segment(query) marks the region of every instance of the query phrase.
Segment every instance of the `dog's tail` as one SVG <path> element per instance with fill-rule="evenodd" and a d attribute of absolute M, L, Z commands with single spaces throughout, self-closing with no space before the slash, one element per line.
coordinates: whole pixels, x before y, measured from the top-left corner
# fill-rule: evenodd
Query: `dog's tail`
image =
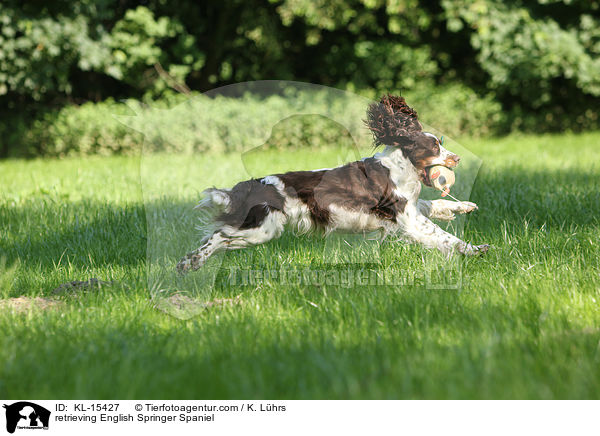
<path fill-rule="evenodd" d="M 214 209 L 218 212 L 221 213 L 225 212 L 226 214 L 231 208 L 231 198 L 227 191 L 225 190 L 213 188 L 210 188 L 203 191 L 204 198 L 199 202 L 195 209 Z"/>
<path fill-rule="evenodd" d="M 196 227 L 196 229 L 208 235 L 213 233 L 219 226 L 221 224 L 219 218 L 228 213 L 231 209 L 231 197 L 226 190 L 210 188 L 202 192 L 204 198 L 196 205 L 194 209 L 199 211 L 199 215 L 198 217 L 199 223 Z"/>

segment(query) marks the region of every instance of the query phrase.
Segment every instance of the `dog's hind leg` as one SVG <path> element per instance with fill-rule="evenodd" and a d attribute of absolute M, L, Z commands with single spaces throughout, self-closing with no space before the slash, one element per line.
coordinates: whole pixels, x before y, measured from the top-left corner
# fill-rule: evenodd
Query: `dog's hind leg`
<path fill-rule="evenodd" d="M 284 213 L 279 211 L 271 211 L 266 214 L 264 220 L 255 226 L 248 228 L 237 228 L 226 225 L 216 232 L 199 248 L 189 253 L 181 259 L 177 266 L 177 270 L 181 273 L 185 273 L 191 270 L 197 270 L 207 261 L 210 256 L 219 251 L 238 249 L 265 243 L 272 239 L 279 237 L 283 231 L 286 220 L 287 219 Z"/>
<path fill-rule="evenodd" d="M 227 240 L 220 232 L 216 232 L 211 236 L 198 248 L 188 253 L 181 259 L 177 265 L 177 271 L 184 274 L 190 270 L 198 270 L 208 259 L 212 254 L 225 248 Z"/>

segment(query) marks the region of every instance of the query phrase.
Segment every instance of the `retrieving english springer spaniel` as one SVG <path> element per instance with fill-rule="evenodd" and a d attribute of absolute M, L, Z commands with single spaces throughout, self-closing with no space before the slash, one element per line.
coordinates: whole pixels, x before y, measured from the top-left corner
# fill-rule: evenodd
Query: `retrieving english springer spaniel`
<path fill-rule="evenodd" d="M 371 104 L 367 111 L 367 125 L 373 133 L 375 146 L 385 145 L 385 149 L 371 157 L 334 168 L 309 171 L 296 171 L 240 182 L 231 189 L 207 189 L 204 193 L 207 197 L 197 206 L 210 214 L 216 230 L 205 238 L 201 247 L 189 253 L 178 263 L 177 268 L 181 273 L 200 268 L 213 253 L 222 250 L 237 249 L 264 243 L 281 235 L 286 224 L 301 234 L 319 228 L 326 234 L 336 230 L 358 232 L 382 231 L 384 235 L 396 233 L 411 242 L 418 242 L 429 248 L 436 248 L 447 255 L 457 252 L 467 255 L 475 255 L 487 252 L 489 245 L 471 245 L 444 231 L 428 218 L 451 221 L 458 214 L 468 213 L 478 208 L 472 202 L 454 202 L 442 199 L 430 201 L 418 199 L 421 189 L 420 181 L 431 187 L 426 170 L 429 166 L 442 165 L 453 169 L 461 159 L 443 147 L 435 135 L 423 132 L 415 111 L 406 104 L 404 98 L 387 95 L 378 103 Z"/>

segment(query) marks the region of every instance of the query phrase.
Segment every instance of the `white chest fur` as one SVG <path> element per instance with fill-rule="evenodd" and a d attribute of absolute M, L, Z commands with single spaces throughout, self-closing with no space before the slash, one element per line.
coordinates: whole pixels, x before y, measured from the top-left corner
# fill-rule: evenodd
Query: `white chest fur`
<path fill-rule="evenodd" d="M 421 184 L 417 171 L 408 158 L 403 155 L 401 150 L 393 147 L 386 147 L 384 151 L 373 156 L 384 166 L 390 171 L 390 178 L 396 187 L 394 192 L 397 196 L 405 198 L 410 203 L 416 203 L 421 191 Z"/>

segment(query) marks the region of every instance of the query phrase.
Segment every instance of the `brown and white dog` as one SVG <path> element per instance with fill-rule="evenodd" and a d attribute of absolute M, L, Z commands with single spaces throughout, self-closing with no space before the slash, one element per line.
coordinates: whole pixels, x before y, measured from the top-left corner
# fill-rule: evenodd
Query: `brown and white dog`
<path fill-rule="evenodd" d="M 443 230 L 429 219 L 451 220 L 458 214 L 468 213 L 478 208 L 474 203 L 439 200 L 420 200 L 421 182 L 429 186 L 426 169 L 434 164 L 454 168 L 461 158 L 444 148 L 435 134 L 423 132 L 415 111 L 407 106 L 403 98 L 388 95 L 368 107 L 366 123 L 373 133 L 376 146 L 385 145 L 385 149 L 371 157 L 334 168 L 308 171 L 296 171 L 240 182 L 231 189 L 209 189 L 204 192 L 206 198 L 197 206 L 210 214 L 214 230 L 205 239 L 200 247 L 184 256 L 176 267 L 181 273 L 200 268 L 213 253 L 222 250 L 237 249 L 264 243 L 281 235 L 286 225 L 301 234 L 316 229 L 322 229 L 326 235 L 334 231 L 363 232 L 381 231 L 384 235 L 397 234 L 407 241 L 420 243 L 429 248 L 435 248 L 448 255 L 454 252 L 470 255 L 484 254 L 488 249 L 488 245 L 472 245 Z"/>

